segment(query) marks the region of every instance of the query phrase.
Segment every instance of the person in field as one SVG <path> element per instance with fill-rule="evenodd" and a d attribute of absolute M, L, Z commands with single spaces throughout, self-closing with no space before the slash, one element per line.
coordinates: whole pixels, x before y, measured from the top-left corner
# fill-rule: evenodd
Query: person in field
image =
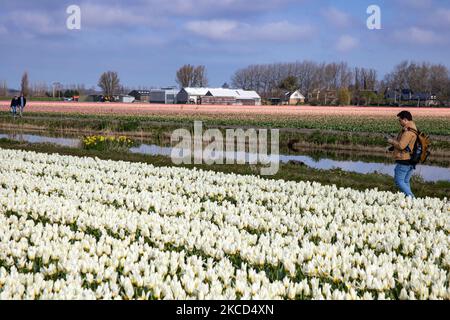
<path fill-rule="evenodd" d="M 23 93 L 21 93 L 21 95 L 18 100 L 19 112 L 20 117 L 24 116 L 23 115 L 23 111 L 25 107 L 27 102 L 26 98 L 25 98 Z"/>
<path fill-rule="evenodd" d="M 18 102 L 18 97 L 16 96 L 15 95 L 11 101 L 10 107 L 11 109 L 12 116 L 15 118 L 17 114 L 17 108 L 19 101 Z"/>
<path fill-rule="evenodd" d="M 414 195 L 411 189 L 410 181 L 416 166 L 411 163 L 411 154 L 413 151 L 418 136 L 413 131 L 417 132 L 417 128 L 413 120 L 412 114 L 407 111 L 402 111 L 397 115 L 399 123 L 402 128 L 396 139 L 392 138 L 388 138 L 387 142 L 391 145 L 390 151 L 393 152 L 393 155 L 396 162 L 395 173 L 395 185 L 407 196 L 414 198 Z"/>

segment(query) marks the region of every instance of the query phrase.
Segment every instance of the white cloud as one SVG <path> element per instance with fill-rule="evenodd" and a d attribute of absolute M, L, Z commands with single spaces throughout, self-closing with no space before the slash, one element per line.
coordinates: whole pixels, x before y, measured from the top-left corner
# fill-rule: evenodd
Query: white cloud
<path fill-rule="evenodd" d="M 442 8 L 437 10 L 434 17 L 437 23 L 444 25 L 450 25 L 450 9 L 446 9 Z"/>
<path fill-rule="evenodd" d="M 348 27 L 351 23 L 351 16 L 348 14 L 334 7 L 328 7 L 323 13 L 324 17 L 331 23 L 336 26 L 341 28 L 346 27 Z"/>
<path fill-rule="evenodd" d="M 55 17 L 52 17 L 45 13 L 41 12 L 34 11 L 24 12 L 14 11 L 9 14 L 6 20 L 6 26 L 13 28 L 19 31 L 27 36 L 34 35 L 42 35 L 46 36 L 59 35 L 63 34 L 66 30 L 65 28 L 65 24 L 59 24 L 55 22 Z"/>
<path fill-rule="evenodd" d="M 396 41 L 405 43 L 422 45 L 443 44 L 441 43 L 446 42 L 445 38 L 433 31 L 414 26 L 403 30 L 400 30 L 394 33 L 394 38 Z"/>
<path fill-rule="evenodd" d="M 358 47 L 359 43 L 358 39 L 349 35 L 342 35 L 338 40 L 336 45 L 336 49 L 341 52 L 347 52 L 352 50 Z"/>
<path fill-rule="evenodd" d="M 417 8 L 427 8 L 432 6 L 433 4 L 433 0 L 396 0 L 400 5 L 408 7 Z"/>
<path fill-rule="evenodd" d="M 239 27 L 239 23 L 235 21 L 227 20 L 212 20 L 208 21 L 192 21 L 186 24 L 186 29 L 198 35 L 208 38 L 216 40 L 231 40 L 234 34 L 238 32 Z"/>
<path fill-rule="evenodd" d="M 225 16 L 231 14 L 252 14 L 283 7 L 293 3 L 298 3 L 303 0 L 174 0 L 170 1 L 164 0 L 141 0 L 142 4 L 153 11 L 184 16 L 209 16 Z"/>
<path fill-rule="evenodd" d="M 252 25 L 232 20 L 203 20 L 188 22 L 185 27 L 189 31 L 199 36 L 213 40 L 230 41 L 247 41 L 256 40 L 279 41 L 292 41 L 302 39 L 306 39 L 312 36 L 315 32 L 314 28 L 308 25 L 298 25 L 285 21 L 275 22 L 258 25 Z"/>
<path fill-rule="evenodd" d="M 161 26 L 163 19 L 159 16 L 153 16 L 150 11 L 143 10 L 130 6 L 123 6 L 125 7 L 118 6 L 85 3 L 81 5 L 82 23 L 83 24 L 89 27 L 118 27 L 155 26 Z"/>
<path fill-rule="evenodd" d="M 301 25 L 293 24 L 289 22 L 285 21 L 270 23 L 260 26 L 255 26 L 252 30 L 255 37 L 265 38 L 275 40 L 286 41 L 310 38 L 315 32 L 313 27 L 309 25 Z"/>

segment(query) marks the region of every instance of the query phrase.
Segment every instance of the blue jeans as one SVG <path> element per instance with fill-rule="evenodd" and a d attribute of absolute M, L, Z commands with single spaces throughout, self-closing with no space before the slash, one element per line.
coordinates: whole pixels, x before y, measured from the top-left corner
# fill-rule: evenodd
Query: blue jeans
<path fill-rule="evenodd" d="M 407 196 L 414 198 L 415 197 L 411 190 L 410 184 L 410 180 L 412 176 L 414 170 L 414 166 L 410 165 L 398 164 L 397 165 L 395 169 L 395 183 L 396 185 L 400 190 L 402 192 Z"/>
<path fill-rule="evenodd" d="M 13 116 L 15 116 L 17 112 L 17 107 L 16 106 L 12 106 L 11 109 L 11 113 L 12 111 Z"/>

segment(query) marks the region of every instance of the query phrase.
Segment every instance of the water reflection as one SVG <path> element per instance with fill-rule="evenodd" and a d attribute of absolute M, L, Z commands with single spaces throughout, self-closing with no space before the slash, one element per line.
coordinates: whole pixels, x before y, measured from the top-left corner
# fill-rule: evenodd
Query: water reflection
<path fill-rule="evenodd" d="M 172 149 L 171 147 L 166 147 L 155 145 L 142 144 L 138 147 L 134 147 L 130 149 L 130 152 L 137 154 L 152 155 L 158 155 L 171 157 Z"/>
<path fill-rule="evenodd" d="M 316 155 L 311 156 L 305 155 L 288 155 L 284 154 L 279 156 L 279 162 L 284 163 L 295 162 L 316 169 L 328 170 L 335 169 L 340 169 L 344 171 L 364 174 L 377 173 L 393 176 L 394 172 L 395 164 L 380 163 L 378 162 L 346 160 L 335 160 L 326 158 L 318 159 Z M 32 134 L 14 133 L 2 133 L 0 137 L 12 140 L 31 143 L 49 143 L 61 146 L 77 148 L 81 147 L 81 140 L 77 138 L 53 137 Z M 450 168 L 426 165 L 418 165 L 414 175 L 421 177 L 425 181 L 431 182 L 442 181 L 450 181 Z M 154 144 L 145 144 L 130 149 L 130 153 L 158 156 L 171 156 L 173 148 L 169 146 L 162 146 Z M 224 152 L 223 154 L 226 158 L 237 159 L 245 159 L 247 160 L 256 158 L 260 155 L 248 153 L 230 153 Z M 217 154 L 213 157 L 222 156 L 221 154 Z M 271 161 L 276 161 L 276 158 L 272 158 Z M 178 152 L 182 150 L 175 150 Z"/>
<path fill-rule="evenodd" d="M 278 160 L 282 163 L 286 163 L 293 162 L 300 163 L 312 168 L 325 170 L 340 169 L 344 171 L 364 174 L 377 173 L 393 176 L 394 174 L 395 164 L 389 164 L 372 162 L 354 161 L 341 161 L 329 159 L 324 159 L 316 160 L 309 156 L 301 155 L 280 155 Z M 450 181 L 450 168 L 425 165 L 418 165 L 414 175 L 421 177 L 425 181 L 431 182 L 444 181 Z M 142 144 L 140 147 L 129 150 L 134 153 L 149 155 L 153 155 L 170 156 L 172 151 L 172 147 L 163 147 L 156 145 Z M 221 157 L 236 159 L 240 159 L 245 158 L 247 162 L 251 159 L 256 159 L 259 155 L 255 154 L 238 152 L 234 153 L 225 152 L 222 154 L 213 155 L 214 158 Z M 272 157 L 271 161 L 277 161 L 276 157 Z"/>
<path fill-rule="evenodd" d="M 315 160 L 310 157 L 298 155 L 292 156 L 279 155 L 281 162 L 286 163 L 290 161 L 299 161 L 312 168 L 325 170 L 338 169 L 349 172 L 353 172 L 365 174 L 374 173 L 386 174 L 387 175 L 394 176 L 395 164 L 389 164 L 372 162 L 352 161 L 339 161 L 327 159 Z M 440 167 L 425 165 L 418 165 L 414 174 L 415 176 L 419 176 L 425 181 L 431 182 L 444 181 L 450 181 L 450 168 Z"/>
<path fill-rule="evenodd" d="M 48 143 L 66 147 L 75 147 L 73 148 L 81 147 L 81 139 L 70 138 L 50 137 L 38 135 L 29 134 L 15 133 L 9 134 L 0 134 L 0 139 L 3 138 L 22 142 L 35 143 Z"/>

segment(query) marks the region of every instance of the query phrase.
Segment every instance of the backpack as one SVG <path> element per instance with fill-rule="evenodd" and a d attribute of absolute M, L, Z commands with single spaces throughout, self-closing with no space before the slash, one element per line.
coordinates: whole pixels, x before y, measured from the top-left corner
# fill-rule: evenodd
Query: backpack
<path fill-rule="evenodd" d="M 429 136 L 422 132 L 411 128 L 408 128 L 408 130 L 416 134 L 417 138 L 415 143 L 414 148 L 411 154 L 411 158 L 410 162 L 413 164 L 425 163 L 429 156 L 431 154 L 429 150 L 431 145 L 431 141 L 429 137 Z"/>

